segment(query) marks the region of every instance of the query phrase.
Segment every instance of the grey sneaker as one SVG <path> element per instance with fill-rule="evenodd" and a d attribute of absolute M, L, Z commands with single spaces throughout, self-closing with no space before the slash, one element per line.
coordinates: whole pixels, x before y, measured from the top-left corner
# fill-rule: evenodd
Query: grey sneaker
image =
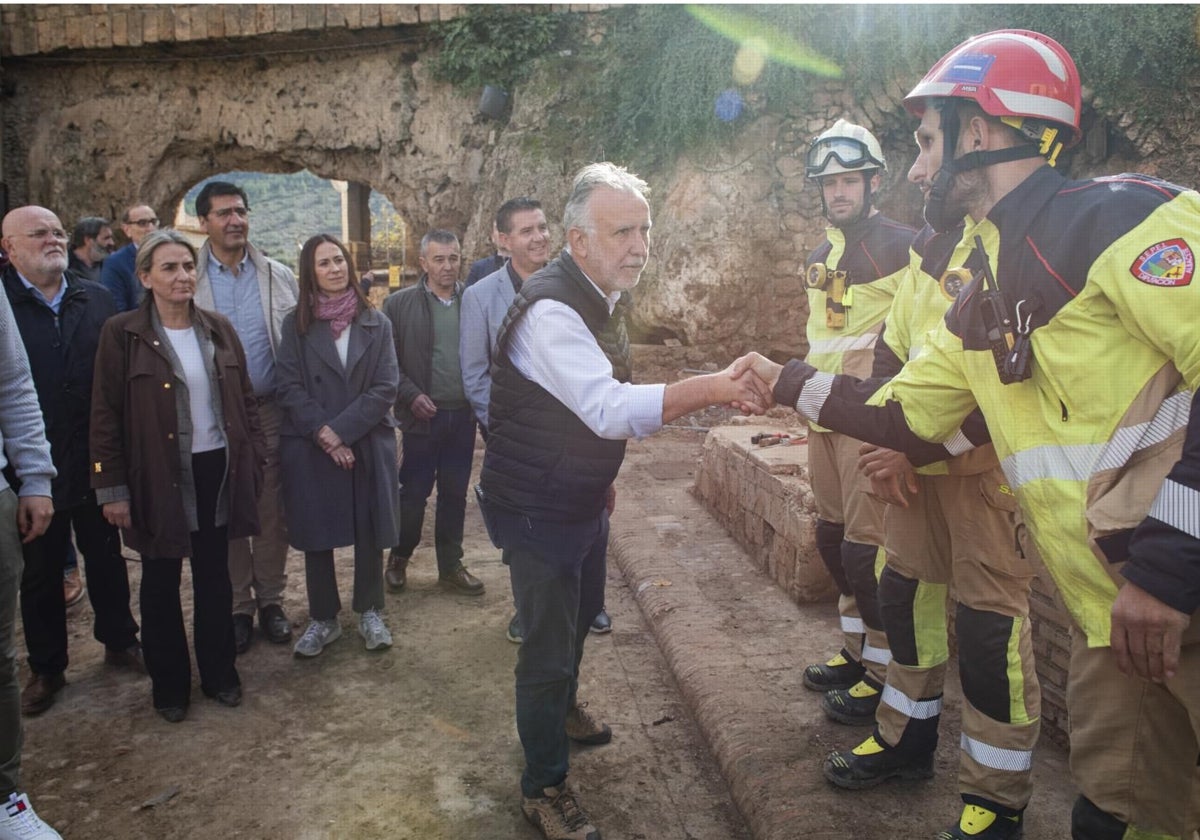
<path fill-rule="evenodd" d="M 522 811 L 527 820 L 540 830 L 545 840 L 601 840 L 601 832 L 591 822 L 589 817 L 579 804 L 574 793 L 565 782 L 557 786 L 545 788 L 541 797 L 522 797 Z"/>
<path fill-rule="evenodd" d="M 327 645 L 340 637 L 342 633 L 340 622 L 336 618 L 324 621 L 312 620 L 294 647 L 294 655 L 308 657 L 314 657 L 320 654 Z"/>
<path fill-rule="evenodd" d="M 371 651 L 392 647 L 393 639 L 378 610 L 370 609 L 361 614 L 359 625 L 359 632 L 365 642 L 366 650 Z"/>

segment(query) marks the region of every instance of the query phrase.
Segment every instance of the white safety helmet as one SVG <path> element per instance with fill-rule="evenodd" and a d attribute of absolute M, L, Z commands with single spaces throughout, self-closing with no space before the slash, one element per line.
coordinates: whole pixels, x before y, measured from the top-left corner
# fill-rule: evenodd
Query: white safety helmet
<path fill-rule="evenodd" d="M 886 165 L 880 144 L 873 134 L 865 128 L 839 118 L 836 123 L 811 142 L 806 158 L 805 176 L 813 179 L 832 174 L 872 170 L 886 170 Z"/>

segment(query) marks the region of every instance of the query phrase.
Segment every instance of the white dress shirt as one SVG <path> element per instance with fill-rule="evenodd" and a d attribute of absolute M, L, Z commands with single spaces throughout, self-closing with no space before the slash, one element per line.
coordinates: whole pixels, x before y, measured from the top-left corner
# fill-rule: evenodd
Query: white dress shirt
<path fill-rule="evenodd" d="M 509 340 L 508 352 L 517 371 L 547 391 L 571 410 L 598 436 L 605 439 L 643 438 L 661 429 L 665 384 L 638 385 L 616 381 L 610 363 L 579 314 L 569 306 L 558 301 L 543 299 L 535 302 L 517 323 Z M 619 292 L 607 297 L 592 283 L 596 293 L 604 297 L 611 313 L 619 297 Z"/>

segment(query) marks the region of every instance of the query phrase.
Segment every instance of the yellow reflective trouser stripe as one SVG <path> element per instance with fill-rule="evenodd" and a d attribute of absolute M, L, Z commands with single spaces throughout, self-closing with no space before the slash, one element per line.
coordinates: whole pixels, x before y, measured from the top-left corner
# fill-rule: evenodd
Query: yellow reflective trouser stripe
<path fill-rule="evenodd" d="M 883 689 L 881 701 L 892 707 L 911 719 L 926 720 L 936 717 L 942 712 L 942 697 L 929 700 L 914 700 L 889 684 L 886 684 Z"/>
<path fill-rule="evenodd" d="M 1122 836 L 1123 840 L 1182 840 L 1178 835 L 1172 835 L 1162 834 L 1155 832 L 1140 830 L 1132 826 L 1128 826 Z"/>
<path fill-rule="evenodd" d="M 822 407 L 829 395 L 834 378 L 832 374 L 817 372 L 805 384 L 795 406 L 795 410 L 805 418 L 814 421 L 818 419 Z"/>
<path fill-rule="evenodd" d="M 1006 749 L 987 744 L 969 737 L 965 733 L 961 735 L 960 746 L 961 750 L 978 763 L 995 770 L 1020 772 L 1029 771 L 1032 765 L 1032 751 Z"/>
<path fill-rule="evenodd" d="M 864 335 L 856 336 L 841 336 L 824 339 L 817 339 L 810 341 L 810 354 L 815 353 L 842 353 L 854 350 L 870 349 L 874 347 L 878 337 L 877 332 Z"/>
<path fill-rule="evenodd" d="M 918 581 L 913 602 L 913 624 L 917 657 L 917 667 L 925 668 L 934 667 L 945 663 L 949 657 L 946 611 L 947 585 Z"/>
<path fill-rule="evenodd" d="M 1163 484 L 1150 510 L 1148 515 L 1200 540 L 1200 491 L 1167 478 Z"/>
<path fill-rule="evenodd" d="M 1023 725 L 1031 722 L 1025 702 L 1025 689 L 1023 665 L 1019 647 L 1023 617 L 1013 617 L 1007 647 L 1007 674 L 1009 689 L 1009 721 L 1015 725 Z"/>

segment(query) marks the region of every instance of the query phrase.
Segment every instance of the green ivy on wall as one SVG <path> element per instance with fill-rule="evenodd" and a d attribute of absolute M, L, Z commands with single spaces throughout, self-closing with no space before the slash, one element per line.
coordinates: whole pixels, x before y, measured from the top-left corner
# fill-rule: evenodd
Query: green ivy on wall
<path fill-rule="evenodd" d="M 589 107 L 580 110 L 581 130 L 609 157 L 642 164 L 665 160 L 691 149 L 724 142 L 746 119 L 764 111 L 802 114 L 819 77 L 782 61 L 768 60 L 753 78 L 735 78 L 733 68 L 740 49 L 755 38 L 785 40 L 836 65 L 853 91 L 866 92 L 891 79 L 907 89 L 943 54 L 970 35 L 1001 28 L 1033 29 L 1061 41 L 1075 58 L 1083 81 L 1112 111 L 1129 111 L 1150 122 L 1170 106 L 1181 84 L 1200 68 L 1194 5 L 1077 5 L 1073 4 L 947 5 L 708 5 L 698 10 L 679 5 L 636 5 L 609 9 L 601 14 L 605 36 L 598 44 L 583 46 L 576 67 L 589 75 L 580 81 Z M 443 77 L 462 85 L 517 83 L 527 77 L 528 63 L 546 55 L 556 40 L 569 37 L 572 24 L 553 22 L 574 16 L 498 11 L 485 9 L 443 25 L 446 39 L 437 65 Z M 718 25 L 723 14 L 734 24 Z"/>
<path fill-rule="evenodd" d="M 533 62 L 545 56 L 557 42 L 564 30 L 568 16 L 555 13 L 533 13 L 509 10 L 503 6 L 471 6 L 467 14 L 436 25 L 436 29 L 442 40 L 442 47 L 433 65 L 436 77 L 465 89 L 478 89 L 488 84 L 511 91 L 529 77 Z"/>

